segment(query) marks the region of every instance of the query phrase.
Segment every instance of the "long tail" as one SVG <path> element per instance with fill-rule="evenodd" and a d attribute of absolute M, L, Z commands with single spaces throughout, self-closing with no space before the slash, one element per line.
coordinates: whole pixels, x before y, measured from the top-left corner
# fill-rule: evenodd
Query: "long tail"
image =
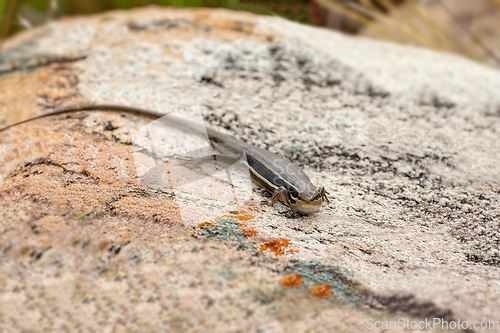
<path fill-rule="evenodd" d="M 40 115 L 9 125 L 0 129 L 0 133 L 10 128 L 39 119 L 56 115 L 64 114 L 82 111 L 112 111 L 134 113 L 148 116 L 152 118 L 157 119 L 166 115 L 164 114 L 150 110 L 135 107 L 116 105 L 98 104 L 93 105 L 87 105 L 71 107 L 64 108 Z"/>

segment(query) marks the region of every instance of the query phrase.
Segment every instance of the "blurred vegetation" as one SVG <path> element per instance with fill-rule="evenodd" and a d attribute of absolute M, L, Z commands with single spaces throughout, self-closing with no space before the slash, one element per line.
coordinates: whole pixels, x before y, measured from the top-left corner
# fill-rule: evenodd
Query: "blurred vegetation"
<path fill-rule="evenodd" d="M 449 52 L 457 53 L 477 61 L 486 61 L 500 66 L 500 50 L 490 46 L 481 35 L 471 31 L 467 25 L 458 18 L 453 31 L 451 24 L 443 25 L 443 15 L 437 17 L 435 7 L 439 6 L 448 11 L 449 17 L 454 16 L 446 5 L 457 8 L 457 2 L 442 0 L 431 1 L 427 0 L 87 0 L 83 1 L 69 0 L 0 0 L 0 38 L 2 39 L 15 33 L 63 16 L 92 14 L 115 9 L 126 9 L 151 5 L 181 7 L 193 7 L 224 8 L 235 10 L 244 10 L 263 15 L 277 15 L 302 23 L 327 26 L 349 33 L 353 33 Z M 489 0 L 496 10 L 500 13 L 500 0 Z M 491 28 L 496 36 L 500 36 L 500 28 Z M 344 21 L 348 24 L 332 24 L 332 20 Z"/>
<path fill-rule="evenodd" d="M 492 13 L 500 23 L 500 0 L 469 1 L 468 6 L 459 7 L 465 2 L 454 0 L 450 1 L 442 0 L 346 0 L 315 0 L 329 10 L 345 17 L 356 23 L 358 27 L 362 27 L 363 35 L 411 45 L 420 46 L 436 50 L 456 53 L 480 62 L 487 58 L 490 62 L 500 67 L 500 24 L 491 23 Z M 471 24 L 484 18 L 477 15 L 489 16 L 490 21 L 486 29 L 490 30 L 489 35 L 497 37 L 495 46 L 487 45 L 485 33 L 485 29 L 479 31 L 471 29 Z M 483 13 L 478 10 L 474 13 L 467 13 L 467 9 L 472 11 L 474 7 L 482 9 Z"/>
<path fill-rule="evenodd" d="M 286 14 L 291 11 L 287 9 L 282 10 L 278 8 L 271 10 L 269 6 L 261 5 L 256 0 L 249 0 L 244 3 L 237 0 L 87 0 L 83 1 L 67 0 L 0 0 L 0 8 L 2 33 L 2 37 L 10 36 L 21 30 L 42 24 L 52 19 L 73 15 L 87 15 L 116 9 L 126 10 L 136 7 L 140 7 L 152 5 L 187 8 L 192 7 L 223 8 L 235 10 L 244 10 L 253 12 L 262 15 L 271 15 L 278 14 L 293 19 L 291 16 Z M 309 0 L 272 0 L 268 3 L 303 4 L 307 4 Z M 308 23 L 306 13 L 303 12 L 300 21 L 304 23 Z"/>

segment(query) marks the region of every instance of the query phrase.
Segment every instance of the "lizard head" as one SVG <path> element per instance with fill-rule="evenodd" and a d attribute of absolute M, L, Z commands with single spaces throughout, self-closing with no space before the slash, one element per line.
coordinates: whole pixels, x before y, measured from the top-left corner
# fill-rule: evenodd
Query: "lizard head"
<path fill-rule="evenodd" d="M 310 198 L 305 198 L 300 196 L 296 197 L 292 194 L 289 195 L 287 199 L 287 205 L 296 211 L 306 214 L 314 213 L 320 209 L 324 201 L 329 202 L 327 196 L 327 192 L 322 185 L 315 191 L 314 195 L 310 196 Z"/>

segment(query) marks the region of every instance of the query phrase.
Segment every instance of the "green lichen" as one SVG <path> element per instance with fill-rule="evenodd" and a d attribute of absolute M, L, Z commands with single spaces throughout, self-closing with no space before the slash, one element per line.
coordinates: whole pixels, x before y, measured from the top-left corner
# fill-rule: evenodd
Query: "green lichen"
<path fill-rule="evenodd" d="M 217 219 L 215 225 L 211 226 L 207 225 L 207 226 L 202 227 L 202 235 L 205 239 L 210 240 L 218 240 L 230 242 L 234 245 L 241 249 L 246 250 L 253 249 L 255 248 L 255 244 L 246 241 L 245 234 L 241 232 L 241 228 L 238 222 L 232 219 Z"/>
<path fill-rule="evenodd" d="M 295 152 L 301 152 L 305 149 L 303 145 L 293 145 L 288 147 L 287 146 L 284 150 L 284 153 L 285 157 L 290 158 L 292 157 Z"/>
<path fill-rule="evenodd" d="M 244 243 L 244 235 L 240 232 L 240 228 L 239 224 L 235 220 L 229 219 L 220 219 L 216 221 L 216 225 L 212 226 L 202 227 L 202 235 L 208 240 L 219 240 L 235 242 L 240 243 Z"/>
<path fill-rule="evenodd" d="M 336 299 L 346 303 L 358 304 L 360 301 L 359 285 L 351 280 L 351 278 L 354 274 L 347 270 L 336 266 L 324 264 L 319 261 L 297 261 L 293 260 L 289 266 L 284 269 L 285 275 L 294 274 L 300 274 L 306 286 L 319 285 L 330 285 L 333 297 L 329 299 Z"/>
<path fill-rule="evenodd" d="M 231 281 L 241 277 L 241 275 L 235 272 L 230 268 L 229 269 L 223 270 L 211 270 L 211 273 L 215 275 L 220 276 L 227 280 Z"/>
<path fill-rule="evenodd" d="M 32 52 L 33 47 L 33 43 L 27 43 L 15 48 L 11 49 L 4 52 L 0 55 L 0 65 L 7 64 L 12 61 L 18 61 L 21 66 L 33 59 L 34 55 Z"/>

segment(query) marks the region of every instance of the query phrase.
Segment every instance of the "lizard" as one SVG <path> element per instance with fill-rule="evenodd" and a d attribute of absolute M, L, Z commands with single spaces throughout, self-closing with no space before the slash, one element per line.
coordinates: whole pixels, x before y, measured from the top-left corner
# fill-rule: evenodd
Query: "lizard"
<path fill-rule="evenodd" d="M 246 155 L 247 163 L 252 179 L 258 184 L 272 193 L 271 197 L 266 203 L 272 206 L 278 201 L 298 212 L 305 214 L 313 213 L 319 210 L 324 202 L 329 203 L 328 193 L 323 186 L 315 187 L 311 182 L 308 176 L 296 165 L 278 155 L 256 146 L 243 142 L 207 126 L 206 131 L 209 140 L 214 149 L 224 155 L 217 154 L 213 157 L 221 161 L 236 161 L 244 154 Z M 166 114 L 142 108 L 110 104 L 91 104 L 64 108 L 43 114 L 0 128 L 0 133 L 10 128 L 39 119 L 69 113 L 88 111 L 109 111 L 133 113 L 156 119 L 166 116 Z M 170 116 L 164 119 L 170 124 L 203 137 L 204 130 L 180 118 Z"/>

